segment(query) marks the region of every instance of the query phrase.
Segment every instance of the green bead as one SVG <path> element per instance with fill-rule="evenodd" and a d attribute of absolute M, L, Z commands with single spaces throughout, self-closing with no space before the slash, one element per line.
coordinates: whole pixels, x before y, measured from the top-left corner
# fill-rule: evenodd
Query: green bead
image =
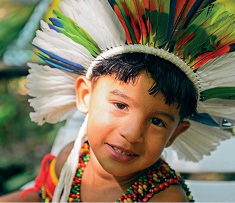
<path fill-rule="evenodd" d="M 72 188 L 71 193 L 76 194 L 77 194 L 77 190 L 73 189 Z"/>
<path fill-rule="evenodd" d="M 74 188 L 75 189 L 79 188 L 79 186 L 77 185 L 75 185 Z"/>
<path fill-rule="evenodd" d="M 129 191 L 131 195 L 133 192 L 133 190 L 131 189 Z"/>
<path fill-rule="evenodd" d="M 79 200 L 79 198 L 75 198 L 75 202 L 78 202 Z"/>
<path fill-rule="evenodd" d="M 77 178 L 80 174 L 78 171 L 76 174 Z"/>
<path fill-rule="evenodd" d="M 141 182 L 144 180 L 141 178 L 139 178 L 138 181 Z"/>

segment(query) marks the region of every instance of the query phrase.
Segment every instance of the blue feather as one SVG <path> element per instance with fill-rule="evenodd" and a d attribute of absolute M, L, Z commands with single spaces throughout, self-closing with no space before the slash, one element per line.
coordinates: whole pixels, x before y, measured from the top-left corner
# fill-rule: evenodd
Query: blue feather
<path fill-rule="evenodd" d="M 168 25 L 168 31 L 166 40 L 168 41 L 171 37 L 174 26 L 175 13 L 176 1 L 177 0 L 172 0 L 170 6 L 169 20 Z"/>
<path fill-rule="evenodd" d="M 55 26 L 59 27 L 63 27 L 63 25 L 60 21 L 59 19 L 55 18 L 49 18 L 49 19 L 53 24 Z"/>
<path fill-rule="evenodd" d="M 73 67 L 67 65 L 62 63 L 62 62 L 54 60 L 56 59 L 51 59 L 41 54 L 36 54 L 41 58 L 48 64 L 52 67 L 55 68 L 61 69 L 72 73 L 79 74 L 83 74 L 82 72 L 84 71 L 82 70 L 73 69 Z"/>
<path fill-rule="evenodd" d="M 62 62 L 69 65 L 77 68 L 80 69 L 86 70 L 81 64 L 75 63 L 63 58 L 43 49 L 35 45 L 34 46 L 41 51 L 46 54 L 50 57 Z"/>
<path fill-rule="evenodd" d="M 220 127 L 220 125 L 213 120 L 210 115 L 205 113 L 201 113 L 201 114 L 198 113 L 190 117 L 191 120 L 207 125 L 215 127 Z"/>
<path fill-rule="evenodd" d="M 55 32 L 61 33 L 60 29 L 56 28 L 56 27 L 49 23 L 48 24 L 50 29 L 57 31 Z"/>

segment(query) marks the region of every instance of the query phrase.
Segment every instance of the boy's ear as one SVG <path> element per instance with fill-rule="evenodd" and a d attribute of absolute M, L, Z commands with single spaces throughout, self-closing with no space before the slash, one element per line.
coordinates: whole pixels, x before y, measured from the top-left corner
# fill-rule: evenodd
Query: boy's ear
<path fill-rule="evenodd" d="M 190 123 L 187 121 L 183 121 L 179 123 L 179 124 L 172 135 L 168 142 L 166 146 L 167 147 L 171 146 L 171 145 L 178 136 L 184 132 L 190 127 Z"/>
<path fill-rule="evenodd" d="M 75 87 L 76 95 L 76 105 L 78 110 L 83 113 L 88 113 L 90 99 L 91 89 L 91 81 L 84 76 L 82 75 L 77 78 Z"/>

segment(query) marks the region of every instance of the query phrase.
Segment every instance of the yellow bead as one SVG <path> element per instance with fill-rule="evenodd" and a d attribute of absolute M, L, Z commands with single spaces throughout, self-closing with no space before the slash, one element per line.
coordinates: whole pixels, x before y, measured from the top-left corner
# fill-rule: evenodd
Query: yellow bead
<path fill-rule="evenodd" d="M 189 200 L 193 200 L 193 196 L 191 195 L 189 195 L 188 198 Z"/>
<path fill-rule="evenodd" d="M 124 202 L 127 202 L 126 198 L 125 200 L 124 198 Z"/>
<path fill-rule="evenodd" d="M 131 202 L 133 201 L 129 198 L 125 199 L 128 201 L 126 202 Z"/>
<path fill-rule="evenodd" d="M 156 175 L 154 172 L 153 177 L 157 177 L 157 173 Z"/>
<path fill-rule="evenodd" d="M 157 177 L 153 177 L 153 180 L 156 181 L 157 181 Z"/>
<path fill-rule="evenodd" d="M 138 185 L 138 188 L 142 190 L 143 190 L 143 187 L 140 185 Z"/>
<path fill-rule="evenodd" d="M 138 188 L 138 193 L 143 194 L 143 190 L 139 189 Z"/>
<path fill-rule="evenodd" d="M 146 189 L 147 187 L 147 185 L 143 185 L 143 189 Z"/>
<path fill-rule="evenodd" d="M 73 198 L 70 197 L 68 200 L 69 202 L 73 202 Z"/>

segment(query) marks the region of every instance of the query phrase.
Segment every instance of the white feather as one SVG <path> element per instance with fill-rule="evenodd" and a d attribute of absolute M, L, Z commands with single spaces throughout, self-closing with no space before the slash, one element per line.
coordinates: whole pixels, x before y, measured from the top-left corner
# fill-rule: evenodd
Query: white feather
<path fill-rule="evenodd" d="M 208 89 L 209 89 L 220 86 L 235 86 L 235 70 L 234 72 L 235 66 L 235 53 L 228 53 L 216 58 L 203 65 L 196 73 L 198 77 L 201 89 L 201 91 Z"/>
<path fill-rule="evenodd" d="M 103 0 L 89 1 L 80 0 L 80 1 L 66 0 L 60 3 L 60 8 L 63 13 L 68 17 L 72 19 L 80 26 L 88 32 L 92 38 L 96 41 L 98 45 L 101 50 L 106 50 L 118 46 L 125 44 L 125 34 L 123 29 L 119 21 L 110 5 L 108 5 L 108 2 Z M 97 30 L 100 32 L 97 34 Z"/>
<path fill-rule="evenodd" d="M 57 69 L 51 68 L 48 66 L 44 66 L 36 64 L 29 63 L 28 65 L 31 69 L 30 70 L 30 74 L 26 77 L 29 82 L 26 86 L 29 90 L 28 94 L 36 98 L 29 99 L 30 104 L 34 109 L 35 112 L 30 113 L 31 120 L 38 123 L 40 126 L 46 122 L 50 123 L 54 123 L 65 120 L 72 116 L 72 115 L 76 109 L 76 103 L 75 88 L 74 88 L 77 75 L 65 72 Z"/>
<path fill-rule="evenodd" d="M 70 192 L 72 184 L 73 179 L 76 172 L 78 160 L 79 152 L 81 148 L 82 143 L 84 143 L 87 129 L 87 125 L 88 115 L 87 115 L 80 129 L 77 137 L 75 141 L 74 146 L 68 157 L 68 158 L 62 169 L 60 176 L 59 182 L 57 186 L 56 187 L 52 202 L 67 202 Z M 61 196 L 62 194 L 62 198 Z"/>
<path fill-rule="evenodd" d="M 177 138 L 172 145 L 172 147 L 177 153 L 179 159 L 189 160 L 192 161 L 197 162 L 202 159 L 204 155 L 210 155 L 211 152 L 215 150 L 221 141 L 229 138 L 233 135 L 229 132 L 221 130 L 223 129 L 218 128 L 210 127 L 190 120 L 191 126 L 188 130 Z"/>

